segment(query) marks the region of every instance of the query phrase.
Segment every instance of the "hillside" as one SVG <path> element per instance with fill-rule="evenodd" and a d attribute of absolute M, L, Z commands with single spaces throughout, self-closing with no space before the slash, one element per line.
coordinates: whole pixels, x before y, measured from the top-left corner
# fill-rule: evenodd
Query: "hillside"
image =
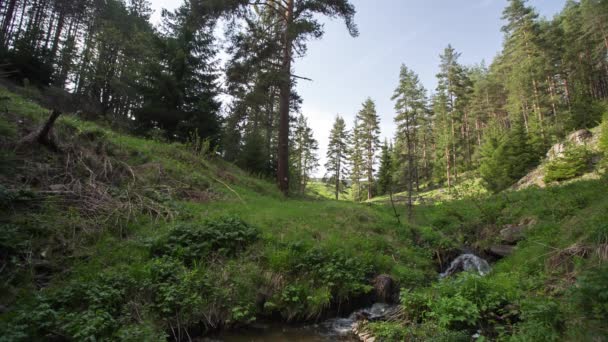
<path fill-rule="evenodd" d="M 19 144 L 19 140 L 47 118 L 48 111 L 18 95 L 2 90 L 0 96 L 6 97 L 7 114 L 1 116 L 1 185 L 2 312 L 0 327 L 3 341 L 64 339 L 83 340 L 185 340 L 219 329 L 235 328 L 264 320 L 302 322 L 344 313 L 374 300 L 373 278 L 387 273 L 401 290 L 399 317 L 390 322 L 372 323 L 365 327 L 383 341 L 440 338 L 448 340 L 469 340 L 474 333 L 491 340 L 597 340 L 606 336 L 606 283 L 608 252 L 608 184 L 605 179 L 582 181 L 564 186 L 509 192 L 494 196 L 480 194 L 464 200 L 447 200 L 415 207 L 414 222 L 398 226 L 390 207 L 382 203 L 363 204 L 307 198 L 284 199 L 272 183 L 254 177 L 215 156 L 198 152 L 186 145 L 136 138 L 69 114 L 60 118 L 55 131 L 60 149 L 57 153 L 36 144 Z M 462 251 L 471 251 L 495 262 L 492 273 L 485 278 L 466 273 L 438 283 L 437 276 Z M 517 234 L 505 241 L 504 230 L 516 227 Z M 497 256 L 496 249 L 509 252 Z"/>
<path fill-rule="evenodd" d="M 343 202 L 313 200 L 306 198 L 285 200 L 272 183 L 251 176 L 219 158 L 197 152 L 185 145 L 146 140 L 119 133 L 103 126 L 67 114 L 59 119 L 56 130 L 60 151 L 54 152 L 36 144 L 19 145 L 18 141 L 45 120 L 49 112 L 21 97 L 2 89 L 0 96 L 6 97 L 7 114 L 0 117 L 2 133 L 1 188 L 2 212 L 1 219 L 3 340 L 18 340 L 63 337 L 80 340 L 94 338 L 149 340 L 165 336 L 178 339 L 224 327 L 237 326 L 268 317 L 290 320 L 311 320 L 359 303 L 371 289 L 371 281 L 376 274 L 389 273 L 404 286 L 427 282 L 436 277 L 430 254 L 412 245 L 408 228 L 398 226 L 388 210 Z"/>

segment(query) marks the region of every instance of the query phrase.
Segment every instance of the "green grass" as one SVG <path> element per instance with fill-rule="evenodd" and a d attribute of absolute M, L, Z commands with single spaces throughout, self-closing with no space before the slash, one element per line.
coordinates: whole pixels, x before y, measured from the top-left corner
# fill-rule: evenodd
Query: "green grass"
<path fill-rule="evenodd" d="M 335 192 L 333 188 L 324 183 L 320 181 L 311 181 L 307 187 L 307 193 L 311 196 L 321 199 L 335 200 Z M 339 200 L 344 201 L 352 201 L 352 196 L 350 187 L 348 188 L 345 193 L 341 193 L 339 196 Z"/>
<path fill-rule="evenodd" d="M 0 173 L 0 258 L 6 262 L 0 286 L 0 299 L 11 311 L 0 316 L 0 340 L 19 341 L 64 338 L 75 340 L 143 340 L 188 339 L 184 332 L 201 333 L 218 326 L 237 327 L 268 317 L 288 321 L 314 320 L 331 310 L 370 292 L 370 282 L 377 274 L 388 273 L 403 287 L 401 301 L 407 319 L 401 322 L 374 324 L 370 329 L 383 338 L 417 337 L 422 340 L 466 340 L 479 329 L 488 340 L 589 340 L 605 338 L 606 296 L 605 266 L 608 250 L 608 185 L 605 179 L 584 181 L 543 189 L 530 189 L 491 196 L 482 192 L 479 180 L 469 179 L 456 186 L 452 194 L 436 189 L 421 194 L 427 204 L 414 207 L 413 221 L 398 225 L 386 197 L 362 204 L 324 199 L 332 196 L 323 184 L 311 183 L 311 196 L 285 200 L 273 184 L 255 177 L 215 157 L 201 156 L 181 144 L 169 144 L 118 133 L 102 125 L 67 115 L 59 120 L 57 130 L 63 153 L 56 154 L 39 147 L 18 151 L 3 146 Z M 535 222 L 513 255 L 497 262 L 490 276 L 483 278 L 467 275 L 437 282 L 438 264 L 445 266 L 463 245 L 480 252 L 500 242 L 499 232 L 504 224 L 515 224 L 525 220 Z M 0 90 L 12 98 L 10 112 L 2 126 L 11 127 L 7 147 L 19 138 L 18 120 L 40 123 L 49 112 L 13 94 Z M 48 191 L 52 189 L 80 189 L 96 200 Z M 398 213 L 406 213 L 403 201 L 397 201 Z"/>
<path fill-rule="evenodd" d="M 63 153 L 56 154 L 36 146 L 12 156 L 13 163 L 2 170 L 6 183 L 6 200 L 2 208 L 2 226 L 13 227 L 0 233 L 0 243 L 9 252 L 1 257 L 13 260 L 6 270 L 9 274 L 2 286 L 3 301 L 11 306 L 11 313 L 0 318 L 0 327 L 11 331 L 8 340 L 35 339 L 54 333 L 74 339 L 97 338 L 147 340 L 171 332 L 171 327 L 185 329 L 202 324 L 204 330 L 216 325 L 236 326 L 269 316 L 292 320 L 316 319 L 329 310 L 370 292 L 374 275 L 389 273 L 405 287 L 432 281 L 436 277 L 431 254 L 413 246 L 410 229 L 397 223 L 388 208 L 361 205 L 346 201 L 320 200 L 315 196 L 286 200 L 272 183 L 257 178 L 218 158 L 198 155 L 183 144 L 169 144 L 118 133 L 105 126 L 66 114 L 59 119 L 56 129 Z M 222 247 L 205 247 L 206 241 L 191 241 L 181 245 L 170 244 L 172 234 L 183 234 L 176 228 L 186 224 L 196 231 L 220 221 L 225 217 L 235 217 L 259 231 L 258 238 L 236 253 L 225 254 Z M 25 118 L 32 129 L 48 115 L 47 111 L 20 97 L 1 90 L 11 98 L 9 124 Z M 51 187 L 75 186 L 92 194 L 75 201 L 61 195 L 48 194 Z M 88 201 L 98 195 L 97 189 L 103 192 L 107 202 Z M 186 251 L 209 251 L 202 254 L 190 253 L 188 259 L 180 258 Z M 44 291 L 37 288 L 40 281 L 45 282 Z M 157 255 L 158 248 L 172 252 Z M 224 232 L 215 232 L 221 241 Z M 31 197 L 18 195 L 25 190 Z M 19 177 L 28 180 L 25 186 Z"/>
<path fill-rule="evenodd" d="M 385 335 L 405 334 L 423 339 L 441 339 L 446 335 L 459 334 L 469 336 L 479 330 L 486 339 L 503 341 L 552 340 L 604 340 L 608 334 L 604 322 L 607 313 L 605 295 L 608 291 L 608 286 L 604 281 L 608 256 L 608 180 L 577 181 L 545 189 L 530 189 L 485 197 L 451 201 L 429 206 L 415 207 L 414 218 L 419 243 L 443 258 L 456 248 L 466 246 L 481 253 L 493 245 L 501 244 L 500 231 L 504 225 L 533 222 L 522 241 L 518 243 L 514 254 L 497 262 L 489 276 L 483 278 L 473 275 L 463 275 L 425 287 L 402 293 L 402 302 L 407 318 L 405 322 L 391 325 L 373 324 L 370 329 Z M 404 211 L 404 207 L 400 204 L 397 210 Z"/>
<path fill-rule="evenodd" d="M 481 179 L 466 175 L 455 185 L 450 189 L 443 187 L 428 189 L 423 188 L 421 192 L 413 192 L 413 199 L 415 204 L 420 205 L 436 204 L 448 201 L 471 197 L 477 197 L 489 194 L 483 186 Z M 393 194 L 393 200 L 397 203 L 403 203 L 407 202 L 409 192 L 405 191 Z M 386 204 L 390 203 L 389 195 L 385 195 L 374 198 L 367 202 L 374 203 L 381 203 Z"/>

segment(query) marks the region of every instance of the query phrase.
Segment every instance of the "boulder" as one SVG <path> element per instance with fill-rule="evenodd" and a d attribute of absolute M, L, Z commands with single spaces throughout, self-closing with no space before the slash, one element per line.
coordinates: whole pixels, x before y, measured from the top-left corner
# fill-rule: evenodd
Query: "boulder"
<path fill-rule="evenodd" d="M 393 295 L 396 287 L 393 279 L 389 275 L 384 274 L 376 276 L 372 282 L 373 288 L 374 286 L 374 291 L 375 301 L 381 303 L 386 303 L 391 304 L 394 300 Z"/>
<path fill-rule="evenodd" d="M 561 142 L 553 145 L 546 155 L 549 160 L 553 160 L 563 156 L 569 145 L 578 146 L 584 145 L 590 142 L 593 137 L 593 133 L 591 131 L 584 129 L 576 131 L 568 136 L 565 142 Z"/>
<path fill-rule="evenodd" d="M 562 143 L 557 143 L 551 147 L 547 154 L 547 159 L 552 160 L 562 157 L 564 155 L 566 148 L 566 144 Z"/>
<path fill-rule="evenodd" d="M 509 245 L 494 245 L 489 248 L 488 252 L 496 256 L 501 257 L 505 257 L 509 256 L 513 253 L 516 248 L 515 246 Z"/>
<path fill-rule="evenodd" d="M 514 244 L 520 241 L 524 238 L 524 233 L 528 226 L 524 225 L 505 225 L 504 228 L 500 230 L 500 234 L 502 242 L 509 244 Z"/>
<path fill-rule="evenodd" d="M 568 136 L 568 141 L 573 144 L 578 145 L 583 145 L 587 143 L 593 136 L 592 132 L 586 129 L 582 129 L 573 133 Z"/>
<path fill-rule="evenodd" d="M 500 232 L 501 241 L 506 244 L 515 244 L 520 241 L 524 239 L 525 235 L 525 231 L 536 224 L 536 220 L 533 218 L 524 218 L 517 224 L 512 224 L 504 225 Z"/>

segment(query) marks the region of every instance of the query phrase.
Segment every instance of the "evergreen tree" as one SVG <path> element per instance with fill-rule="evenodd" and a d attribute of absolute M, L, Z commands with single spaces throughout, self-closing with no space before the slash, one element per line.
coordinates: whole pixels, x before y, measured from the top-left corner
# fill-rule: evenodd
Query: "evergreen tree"
<path fill-rule="evenodd" d="M 392 145 L 390 145 L 386 139 L 381 147 L 380 165 L 378 173 L 377 186 L 378 196 L 386 195 L 390 191 L 392 191 L 392 186 L 393 184 L 392 179 L 394 170 L 392 157 L 393 151 Z"/>
<path fill-rule="evenodd" d="M 515 123 L 514 127 L 505 135 L 501 137 L 488 136 L 481 152 L 482 157 L 481 159 L 480 174 L 488 190 L 495 192 L 499 192 L 506 189 L 511 186 L 524 176 L 533 167 L 537 164 L 538 159 L 532 146 L 529 141 L 529 137 L 525 130 L 525 126 L 520 121 Z"/>
<path fill-rule="evenodd" d="M 351 145 L 349 157 L 351 170 L 350 174 L 352 194 L 354 201 L 359 202 L 362 200 L 361 188 L 362 188 L 361 180 L 362 180 L 365 167 L 364 164 L 364 157 L 363 142 L 361 133 L 361 129 L 357 116 L 354 122 L 352 135 L 351 138 Z"/>
<path fill-rule="evenodd" d="M 293 172 L 292 179 L 296 180 L 292 183 L 295 191 L 303 195 L 313 173 L 319 165 L 319 161 L 316 153 L 318 150 L 318 143 L 314 138 L 312 130 L 308 125 L 307 119 L 301 113 L 295 124 L 292 148 L 292 168 Z"/>
<path fill-rule="evenodd" d="M 379 134 L 380 136 L 379 119 L 375 104 L 369 97 L 363 104 L 363 107 L 357 115 L 357 119 L 359 124 L 357 132 L 363 151 L 363 159 L 364 171 L 367 178 L 367 200 L 371 199 L 373 196 L 374 174 L 374 168 L 376 160 L 376 155 L 380 145 Z"/>
<path fill-rule="evenodd" d="M 415 183 L 418 184 L 417 155 L 418 136 L 417 132 L 420 123 L 420 119 L 425 115 L 427 104 L 426 91 L 420 82 L 418 75 L 411 71 L 403 64 L 401 68 L 398 87 L 396 88 L 392 98 L 395 102 L 395 109 L 397 114 L 395 118 L 395 122 L 397 126 L 396 140 L 402 141 L 405 146 L 405 158 L 398 160 L 400 167 L 405 170 L 407 188 L 408 192 L 408 211 L 411 217 L 413 203 L 412 198 Z M 406 169 L 400 165 L 407 165 Z"/>
<path fill-rule="evenodd" d="M 337 201 L 340 195 L 346 192 L 347 184 L 346 180 L 348 176 L 348 171 L 347 167 L 348 159 L 348 154 L 349 136 L 344 119 L 338 115 L 336 118 L 330 133 L 327 155 L 327 161 L 325 165 L 326 171 L 327 172 L 324 178 L 324 182 L 333 189 Z"/>
<path fill-rule="evenodd" d="M 288 196 L 289 184 L 289 132 L 293 82 L 292 63 L 294 55 L 305 51 L 306 41 L 311 38 L 320 38 L 323 34 L 323 28 L 315 15 L 321 14 L 332 18 L 338 17 L 344 19 L 347 28 L 352 36 L 358 36 L 358 30 L 353 20 L 355 13 L 355 7 L 347 0 L 306 0 L 266 1 L 252 3 L 246 0 L 236 0 L 223 5 L 226 12 L 232 14 L 240 7 L 248 9 L 252 7 L 256 11 L 261 6 L 279 14 L 275 24 L 278 28 L 281 50 L 278 62 L 279 68 L 278 78 L 279 98 L 278 142 L 277 165 L 277 179 L 280 190 Z"/>

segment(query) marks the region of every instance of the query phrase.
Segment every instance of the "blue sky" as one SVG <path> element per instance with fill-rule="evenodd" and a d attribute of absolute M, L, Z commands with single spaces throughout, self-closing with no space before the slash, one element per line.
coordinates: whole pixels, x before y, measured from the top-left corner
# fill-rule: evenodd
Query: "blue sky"
<path fill-rule="evenodd" d="M 484 60 L 489 64 L 501 48 L 503 35 L 500 29 L 503 23 L 500 18 L 507 1 L 503 0 L 351 0 L 357 10 L 356 20 L 360 31 L 360 37 L 350 38 L 342 21 L 325 20 L 325 35 L 323 39 L 310 42 L 307 55 L 295 62 L 295 74 L 309 78 L 314 81 L 299 81 L 297 90 L 304 100 L 303 113 L 308 117 L 320 146 L 319 156 L 324 164 L 328 134 L 336 114 L 342 115 L 350 125 L 365 99 L 370 96 L 376 103 L 381 120 L 382 136 L 390 139 L 394 134 L 392 93 L 397 84 L 400 65 L 404 63 L 418 73 L 427 90 L 433 90 L 436 85 L 435 77 L 439 60 L 439 55 L 449 43 L 462 54 L 461 63 L 468 65 L 475 64 Z M 566 0 L 529 0 L 530 4 L 543 16 L 550 18 L 563 8 Z M 176 7 L 180 2 L 175 0 L 151 0 L 155 9 Z M 324 170 L 322 166 L 318 172 L 319 177 L 323 175 Z"/>

